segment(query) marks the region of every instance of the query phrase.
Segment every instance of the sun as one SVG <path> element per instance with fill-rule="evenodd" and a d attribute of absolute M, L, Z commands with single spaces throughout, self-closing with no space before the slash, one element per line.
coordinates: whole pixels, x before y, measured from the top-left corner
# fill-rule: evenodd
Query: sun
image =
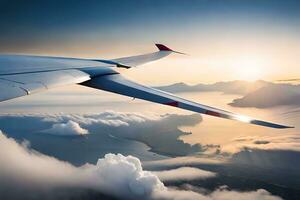
<path fill-rule="evenodd" d="M 238 58 L 234 61 L 233 62 L 234 74 L 237 79 L 242 80 L 254 81 L 256 80 L 263 79 L 263 78 L 265 74 L 265 69 L 267 65 L 267 64 L 266 60 L 258 56 L 251 56 L 249 55 L 245 56 L 245 55 Z"/>

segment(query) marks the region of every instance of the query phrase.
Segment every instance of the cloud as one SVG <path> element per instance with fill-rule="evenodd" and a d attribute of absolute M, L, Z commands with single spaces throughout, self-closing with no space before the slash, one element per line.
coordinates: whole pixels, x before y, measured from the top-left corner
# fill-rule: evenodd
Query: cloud
<path fill-rule="evenodd" d="M 23 199 L 20 197 L 24 195 L 24 199 L 37 199 L 39 195 L 44 194 L 46 195 L 50 193 L 50 190 L 59 187 L 66 185 L 73 185 L 73 178 L 78 177 L 78 170 L 68 163 L 60 161 L 52 157 L 49 157 L 34 151 L 29 150 L 25 145 L 19 145 L 14 139 L 8 138 L 0 132 L 0 149 L 1 147 L 0 156 L 0 194 L 5 199 Z M 31 193 L 36 192 L 38 193 Z"/>
<path fill-rule="evenodd" d="M 205 179 L 213 177 L 217 176 L 216 175 L 216 174 L 212 172 L 191 167 L 183 167 L 175 169 L 160 171 L 154 171 L 152 172 L 158 176 L 160 180 L 165 181 L 169 181 L 186 180 L 190 180 Z"/>
<path fill-rule="evenodd" d="M 108 154 L 103 158 L 98 160 L 97 165 L 87 164 L 81 167 L 76 167 L 66 162 L 60 161 L 52 157 L 46 156 L 16 143 L 14 139 L 8 138 L 0 132 L 0 145 L 1 149 L 0 154 L 0 190 L 1 196 L 4 195 L 5 199 L 31 199 L 33 193 L 28 193 L 28 191 L 34 192 L 37 197 L 41 195 L 46 195 L 48 199 L 51 197 L 56 198 L 58 197 L 54 191 L 60 188 L 69 188 L 92 189 L 108 195 L 133 199 L 140 197 L 150 197 L 154 191 L 166 190 L 164 185 L 155 174 L 143 170 L 139 159 L 131 156 L 126 157 L 120 154 Z M 20 193 L 15 191 L 22 191 Z"/>
<path fill-rule="evenodd" d="M 97 164 L 86 164 L 80 167 L 76 167 L 66 162 L 61 161 L 55 158 L 44 155 L 28 148 L 28 145 L 20 145 L 14 139 L 6 137 L 4 134 L 0 133 L 0 195 L 5 199 L 73 199 L 79 196 L 82 198 L 88 197 L 91 191 L 99 192 L 101 194 L 118 197 L 124 199 L 176 199 L 180 200 L 199 199 L 215 200 L 222 199 L 224 195 L 230 196 L 236 196 L 240 199 L 263 199 L 276 200 L 280 198 L 274 196 L 263 190 L 259 190 L 254 192 L 221 191 L 217 190 L 208 195 L 195 192 L 166 187 L 156 174 L 148 171 L 144 171 L 138 158 L 131 156 L 124 156 L 120 154 L 107 154 L 105 157 L 98 160 Z"/>
<path fill-rule="evenodd" d="M 270 142 L 266 140 L 257 140 L 252 143 L 256 144 L 269 144 Z"/>
<path fill-rule="evenodd" d="M 81 128 L 79 124 L 71 120 L 70 119 L 67 123 L 63 123 L 53 124 L 51 128 L 43 131 L 43 132 L 52 134 L 57 135 L 63 135 L 67 136 L 78 135 L 85 135 L 89 133 L 88 130 Z"/>
<path fill-rule="evenodd" d="M 165 189 L 164 185 L 155 174 L 143 170 L 139 159 L 135 157 L 129 156 L 126 157 L 120 154 L 107 154 L 103 159 L 99 159 L 96 165 L 90 165 L 83 168 L 88 171 L 89 182 L 91 180 L 91 184 L 98 183 L 96 187 L 100 186 L 102 190 L 107 191 L 111 194 L 115 194 L 120 197 L 128 197 L 134 199 L 138 197 L 144 197 L 151 196 L 154 191 L 164 190 Z"/>
<path fill-rule="evenodd" d="M 263 87 L 257 90 L 251 92 L 240 98 L 236 99 L 233 100 L 229 105 L 237 107 L 250 107 L 263 108 L 267 108 L 285 105 L 296 106 L 294 105 L 299 106 L 300 104 L 298 100 L 300 97 L 300 86 L 298 85 L 282 84 L 270 84 L 268 85 Z"/>
<path fill-rule="evenodd" d="M 25 139 L 28 141 L 27 146 L 35 150 L 47 155 L 60 159 L 77 166 L 81 166 L 87 163 L 92 163 L 96 165 L 98 158 L 105 157 L 106 154 L 111 153 L 116 154 L 120 152 L 126 157 L 126 155 L 132 155 L 142 160 L 146 170 L 156 171 L 169 169 L 173 170 L 178 167 L 187 166 L 201 168 L 221 174 L 226 164 L 232 165 L 239 164 L 249 164 L 261 167 L 283 167 L 293 169 L 299 166 L 296 158 L 300 154 L 293 154 L 291 149 L 297 148 L 297 135 L 284 135 L 286 138 L 267 137 L 255 136 L 238 138 L 227 146 L 218 147 L 221 153 L 216 156 L 198 153 L 210 150 L 208 145 L 193 146 L 182 142 L 179 137 L 187 133 L 181 131 L 178 127 L 184 125 L 192 125 L 201 121 L 200 115 L 177 115 L 173 114 L 161 115 L 151 115 L 147 116 L 136 113 L 123 113 L 111 111 L 107 111 L 99 114 L 77 115 L 66 115 L 62 114 L 52 115 L 43 115 L 39 114 L 31 115 L 4 115 L 0 116 L 1 123 L 0 128 L 4 128 L 5 132 L 10 136 L 21 142 Z M 76 123 L 83 129 L 89 131 L 88 137 L 60 137 L 60 135 L 47 134 L 43 131 L 51 129 L 54 124 L 66 124 L 70 121 Z M 136 141 L 140 141 L 145 143 L 151 147 L 153 151 L 163 150 L 163 154 L 168 155 L 191 155 L 188 157 L 181 157 L 165 159 L 166 157 L 150 152 L 148 147 Z M 256 176 L 258 181 L 262 179 L 254 166 L 250 171 L 257 174 L 247 176 L 243 176 L 247 181 L 249 177 Z M 210 179 L 213 183 L 222 182 L 222 184 L 229 184 L 219 175 L 215 178 Z M 188 182 L 186 176 L 182 175 L 181 177 L 177 177 L 180 182 Z M 231 173 L 240 176 L 239 171 L 230 166 Z M 77 187 L 77 193 L 83 190 L 81 185 L 76 185 L 71 188 Z M 171 195 L 177 192 L 168 193 L 173 188 L 168 188 L 167 193 Z M 205 180 L 199 179 L 191 181 L 203 182 Z M 64 185 L 59 189 L 66 187 L 72 187 L 68 185 Z M 285 146 L 288 149 L 289 153 L 284 150 Z M 206 193 L 199 193 L 207 197 Z M 239 187 L 235 189 L 248 189 Z M 171 184 L 175 185 L 176 179 Z M 224 157 L 224 153 L 230 153 Z M 262 177 L 270 177 L 268 174 Z M 262 186 L 262 188 L 268 188 L 268 186 Z M 228 160 L 232 154 L 233 158 Z M 272 193 L 277 191 L 271 189 Z M 271 184 L 274 179 L 270 179 Z M 279 149 L 275 151 L 274 147 Z M 193 156 L 197 153 L 197 157 Z M 55 190 L 59 190 L 56 186 Z M 239 181 L 235 179 L 234 182 Z M 290 188 L 290 181 L 288 185 Z"/>
<path fill-rule="evenodd" d="M 275 173 L 287 173 L 286 170 L 291 174 L 295 173 L 294 172 L 299 174 L 300 156 L 300 136 L 296 134 L 285 134 L 283 135 L 276 135 L 256 136 L 252 136 L 240 137 L 233 139 L 233 141 L 225 145 L 220 148 L 220 154 L 225 154 L 230 155 L 230 162 L 233 164 L 241 164 L 266 169 L 279 170 Z"/>
<path fill-rule="evenodd" d="M 300 97 L 300 86 L 296 85 L 280 83 L 274 83 L 263 81 L 257 81 L 253 82 L 236 80 L 236 81 L 223 82 L 219 82 L 212 84 L 206 84 L 188 85 L 184 83 L 178 83 L 171 85 L 158 87 L 160 89 L 171 92 L 208 92 L 215 91 L 222 92 L 226 94 L 235 94 L 244 95 L 243 97 L 239 98 L 233 100 L 229 105 L 236 107 L 246 107 L 267 108 L 285 105 L 294 105 L 299 106 L 300 104 L 298 100 Z"/>
<path fill-rule="evenodd" d="M 97 114 L 55 114 L 44 115 L 40 114 L 8 115 L 4 115 L 0 116 L 1 121 L 0 128 L 8 134 L 18 139 L 27 139 L 33 144 L 33 148 L 46 153 L 52 152 L 56 152 L 50 144 L 54 139 L 56 142 L 56 148 L 61 145 L 56 141 L 60 138 L 55 138 L 47 137 L 49 145 L 43 140 L 42 143 L 48 147 L 46 148 L 39 145 L 42 139 L 40 135 L 47 133 L 53 135 L 84 135 L 89 134 L 84 143 L 76 143 L 76 149 L 80 148 L 88 150 L 85 146 L 94 144 L 95 139 L 104 141 L 106 139 L 116 143 L 124 139 L 132 141 L 138 141 L 148 145 L 152 151 L 163 155 L 172 156 L 183 156 L 205 151 L 212 147 L 207 145 L 193 144 L 186 143 L 180 139 L 181 136 L 189 134 L 179 129 L 180 126 L 192 126 L 201 122 L 202 119 L 200 114 L 183 115 L 175 114 L 153 115 L 144 115 L 137 113 L 128 113 L 111 111 L 107 111 Z M 24 130 L 31 134 L 25 135 L 23 134 Z M 68 146 L 73 145 L 73 143 L 67 143 Z M 64 139 L 60 141 L 66 143 Z M 94 154 L 96 157 L 100 154 Z M 60 153 L 62 157 L 64 154 Z M 81 152 L 78 159 L 80 159 Z"/>
<path fill-rule="evenodd" d="M 143 161 L 143 166 L 148 169 L 152 171 L 158 171 L 163 169 L 167 169 L 182 168 L 182 166 L 191 166 L 195 167 L 204 166 L 212 166 L 212 168 L 215 168 L 216 166 L 220 166 L 226 162 L 227 158 L 225 160 L 223 156 L 217 157 L 219 156 L 212 157 L 208 157 L 200 155 L 196 155 L 198 156 L 186 156 L 170 158 L 166 158 L 158 160 L 155 160 Z"/>
<path fill-rule="evenodd" d="M 208 92 L 215 91 L 222 92 L 226 94 L 246 94 L 250 92 L 252 92 L 260 88 L 268 85 L 273 83 L 271 83 L 264 81 L 257 81 L 253 82 L 237 80 L 235 81 L 223 82 L 219 82 L 212 84 L 200 84 L 202 83 L 195 85 L 188 85 L 184 83 L 176 83 L 171 85 L 158 87 L 158 89 L 164 90 L 170 92 L 175 92 L 173 93 L 180 92 Z"/>
<path fill-rule="evenodd" d="M 210 198 L 205 196 L 205 195 L 198 193 L 197 193 L 193 191 L 180 190 L 172 189 L 167 189 L 169 190 L 164 190 L 153 194 L 153 196 L 155 199 L 166 200 L 196 200 L 194 199 L 201 200 L 213 200 Z"/>
<path fill-rule="evenodd" d="M 289 151 L 293 151 L 300 152 L 300 136 L 297 134 L 286 134 L 284 135 L 280 135 L 258 136 L 248 136 L 235 138 L 231 143 L 222 147 L 222 151 L 225 152 L 235 153 L 246 148 L 247 149 L 255 149 L 268 150 Z"/>
<path fill-rule="evenodd" d="M 228 189 L 226 186 L 222 186 L 210 193 L 206 194 L 198 193 L 200 192 L 204 192 L 204 190 L 200 188 L 194 187 L 193 186 L 193 191 L 191 190 L 187 190 L 181 191 L 183 190 L 170 190 L 155 194 L 156 196 L 155 197 L 159 199 L 181 200 L 196 200 L 194 199 L 201 200 L 282 200 L 282 198 L 275 196 L 271 194 L 267 191 L 263 189 L 259 189 L 255 191 L 241 192 Z"/>
<path fill-rule="evenodd" d="M 251 199 L 260 200 L 279 200 L 282 198 L 275 196 L 271 195 L 269 192 L 263 189 L 259 189 L 255 191 L 244 192 L 232 191 L 228 189 L 223 187 L 222 189 L 222 187 L 210 194 L 211 199 L 225 200 L 253 200 Z"/>

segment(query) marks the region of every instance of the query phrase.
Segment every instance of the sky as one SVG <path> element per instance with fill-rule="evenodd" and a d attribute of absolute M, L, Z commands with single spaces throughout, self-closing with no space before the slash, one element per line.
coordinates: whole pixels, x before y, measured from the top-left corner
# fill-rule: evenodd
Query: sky
<path fill-rule="evenodd" d="M 298 36 L 300 31 L 300 15 L 299 11 L 300 3 L 296 1 L 264 0 L 245 1 L 231 0 L 225 1 L 193 0 L 185 1 L 175 0 L 149 1 L 145 0 L 135 1 L 74 1 L 70 2 L 66 1 L 4 1 L 0 1 L 0 23 L 1 27 L 0 48 L 1 53 L 33 54 L 93 58 L 113 58 L 150 52 L 155 50 L 154 43 L 162 43 L 178 51 L 186 52 L 190 56 L 183 56 L 175 55 L 161 61 L 136 69 L 126 71 L 127 75 L 141 82 L 157 85 L 178 82 L 196 83 L 238 79 L 247 80 L 265 79 L 271 81 L 279 79 L 295 78 L 300 77 L 300 71 L 298 67 L 300 50 L 300 41 Z"/>

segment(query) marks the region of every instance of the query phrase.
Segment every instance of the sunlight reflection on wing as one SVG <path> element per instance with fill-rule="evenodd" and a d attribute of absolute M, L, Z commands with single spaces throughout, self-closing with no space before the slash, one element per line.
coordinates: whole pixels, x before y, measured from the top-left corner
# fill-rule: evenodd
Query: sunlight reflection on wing
<path fill-rule="evenodd" d="M 235 116 L 235 118 L 236 120 L 248 123 L 250 123 L 252 119 L 246 116 L 240 115 L 239 115 Z"/>

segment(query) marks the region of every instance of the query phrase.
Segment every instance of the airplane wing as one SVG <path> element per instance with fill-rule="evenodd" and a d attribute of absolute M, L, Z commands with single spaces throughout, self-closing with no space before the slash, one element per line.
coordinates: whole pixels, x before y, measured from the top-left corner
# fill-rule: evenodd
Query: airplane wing
<path fill-rule="evenodd" d="M 119 74 L 113 74 L 94 78 L 81 84 L 82 85 L 111 92 L 123 95 L 145 100 L 157 103 L 176 107 L 187 110 L 193 111 L 199 113 L 222 118 L 240 121 L 242 122 L 268 127 L 281 129 L 286 128 L 292 128 L 292 127 L 259 120 L 225 111 L 223 110 L 211 107 L 187 100 L 169 93 L 156 89 L 139 84 L 126 79 Z"/>
<path fill-rule="evenodd" d="M 155 52 L 136 56 L 107 60 L 78 59 L 76 58 L 52 57 L 40 56 L 14 55 L 0 55 L 0 102 L 15 98 L 32 94 L 51 88 L 64 85 L 81 83 L 95 77 L 104 75 L 118 73 L 112 69 L 118 67 L 130 68 L 160 59 L 176 51 L 174 51 L 161 44 L 156 44 L 156 47 L 160 50 Z"/>
<path fill-rule="evenodd" d="M 120 64 L 120 66 L 124 66 L 127 68 L 134 67 L 148 63 L 162 58 L 167 56 L 172 53 L 174 53 L 185 54 L 180 52 L 174 51 L 164 45 L 160 44 L 155 44 L 159 51 L 152 53 L 134 56 L 128 57 L 119 58 L 111 60 L 113 61 Z"/>
<path fill-rule="evenodd" d="M 86 81 L 90 79 L 90 75 L 82 71 L 74 69 L 66 69 L 68 70 L 51 71 L 31 73 L 24 73 L 18 74 L 4 75 L 0 76 L 0 101 L 4 101 L 18 97 L 24 96 L 43 91 L 44 90 L 64 85 L 80 83 Z"/>
<path fill-rule="evenodd" d="M 70 84 L 79 84 L 128 96 L 188 110 L 217 117 L 225 118 L 268 127 L 277 128 L 291 128 L 291 127 L 263 121 L 254 119 L 222 110 L 207 106 L 178 97 L 169 93 L 135 83 L 122 77 L 118 72 L 113 69 L 116 67 L 123 67 L 128 68 L 133 67 L 157 60 L 172 53 L 181 53 L 172 50 L 165 46 L 160 44 L 156 44 L 159 50 L 157 52 L 141 55 L 110 60 L 96 60 L 69 58 L 34 56 L 19 56 L 13 55 L 9 56 L 5 55 L 0 55 L 0 102 L 38 92 L 54 87 Z"/>

